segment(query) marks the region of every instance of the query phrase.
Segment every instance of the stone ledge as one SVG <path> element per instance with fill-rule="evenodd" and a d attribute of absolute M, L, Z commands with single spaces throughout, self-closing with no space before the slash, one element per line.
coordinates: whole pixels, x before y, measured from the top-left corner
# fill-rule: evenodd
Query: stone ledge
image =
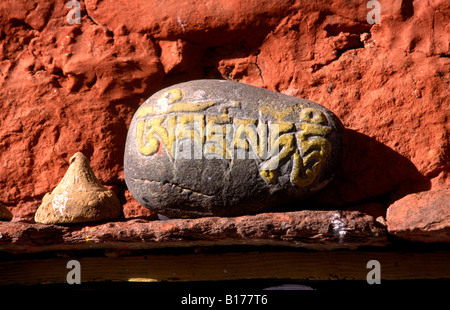
<path fill-rule="evenodd" d="M 213 217 L 193 219 L 176 219 L 164 221 L 149 221 L 141 219 L 105 223 L 88 226 L 64 226 L 10 222 L 0 222 L 0 251 L 18 254 L 65 250 L 115 249 L 126 249 L 135 250 L 159 248 L 219 245 L 266 245 L 296 247 L 317 250 L 354 249 L 363 246 L 385 246 L 389 244 L 385 226 L 375 220 L 372 216 L 356 211 L 313 211 L 306 210 L 286 213 L 266 213 L 255 215 L 225 218 L 221 217 Z"/>

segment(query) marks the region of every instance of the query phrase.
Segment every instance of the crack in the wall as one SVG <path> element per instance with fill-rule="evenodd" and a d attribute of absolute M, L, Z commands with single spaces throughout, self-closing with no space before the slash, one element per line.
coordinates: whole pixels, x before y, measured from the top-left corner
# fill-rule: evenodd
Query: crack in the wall
<path fill-rule="evenodd" d="M 344 53 L 350 50 L 354 50 L 363 48 L 364 50 L 364 43 L 360 41 L 361 45 L 361 46 L 350 47 L 341 49 L 336 49 L 336 58 L 335 58 L 324 64 L 314 64 L 313 67 L 313 71 L 311 72 L 315 72 L 324 67 L 329 65 L 334 62 L 339 60 Z"/>
<path fill-rule="evenodd" d="M 263 85 L 265 85 L 265 81 L 264 81 L 262 69 L 260 67 L 258 63 L 259 55 L 257 54 L 256 56 L 255 65 L 259 72 L 259 75 L 261 79 Z"/>
<path fill-rule="evenodd" d="M 87 18 L 93 22 L 94 24 L 99 25 L 98 22 L 95 21 L 90 15 L 88 11 L 87 6 L 85 0 L 82 0 L 84 5 L 85 10 Z"/>

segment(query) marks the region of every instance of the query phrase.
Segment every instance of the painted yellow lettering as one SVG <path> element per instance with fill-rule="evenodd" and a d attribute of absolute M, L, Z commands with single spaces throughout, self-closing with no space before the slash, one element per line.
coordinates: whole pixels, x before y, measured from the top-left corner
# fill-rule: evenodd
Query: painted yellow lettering
<path fill-rule="evenodd" d="M 175 117 L 168 117 L 167 120 L 169 131 L 163 127 L 162 123 L 165 118 L 162 117 L 150 119 L 146 121 L 144 120 L 138 121 L 137 126 L 137 138 L 138 148 L 141 154 L 145 156 L 151 155 L 155 153 L 158 149 L 161 143 L 164 145 L 169 155 L 172 157 L 172 148 L 175 138 L 174 131 L 176 122 Z"/>
<path fill-rule="evenodd" d="M 159 142 L 157 139 L 153 139 L 147 143 L 146 142 L 144 138 L 145 128 L 146 127 L 145 120 L 141 120 L 137 122 L 136 129 L 136 134 L 138 149 L 141 154 L 145 156 L 151 155 L 155 153 L 157 150 L 159 146 Z"/>
<path fill-rule="evenodd" d="M 272 124 L 269 126 L 271 135 L 270 136 L 270 150 L 269 154 L 271 154 L 270 158 L 264 162 L 260 166 L 260 174 L 268 183 L 272 183 L 276 181 L 276 170 L 279 166 L 279 164 L 283 162 L 294 153 L 295 147 L 294 138 L 292 134 L 283 134 L 292 130 L 295 126 L 291 123 L 282 122 L 279 124 Z M 281 132 L 282 136 L 279 136 Z"/>
<path fill-rule="evenodd" d="M 173 103 L 182 99 L 184 95 L 183 91 L 179 89 L 172 89 L 168 91 L 167 91 L 161 95 L 157 101 L 157 104 L 164 105 L 173 104 Z"/>
<path fill-rule="evenodd" d="M 301 119 L 309 123 L 318 124 L 326 124 L 326 116 L 320 111 L 316 109 L 312 108 L 305 108 L 300 112 Z"/>
<path fill-rule="evenodd" d="M 215 123 L 221 117 L 208 116 L 207 120 L 206 131 L 206 139 L 204 149 L 204 153 L 205 157 L 214 158 L 222 158 L 230 161 L 233 157 L 233 147 L 228 145 L 227 137 L 231 135 L 233 129 L 231 124 L 220 125 Z"/>
<path fill-rule="evenodd" d="M 311 136 L 325 136 L 330 133 L 332 129 L 329 127 L 312 124 L 305 123 L 301 123 L 301 130 L 302 130 L 298 135 L 298 141 L 301 148 L 304 154 L 309 151 L 310 146 L 316 145 L 316 143 L 312 143 L 312 144 L 308 142 L 308 137 Z M 322 138 L 320 138 L 328 142 L 329 143 L 326 139 Z"/>
<path fill-rule="evenodd" d="M 302 118 L 315 124 L 305 123 L 301 124 L 301 131 L 297 136 L 297 143 L 302 153 L 303 159 L 297 151 L 294 155 L 293 169 L 291 173 L 291 182 L 298 187 L 304 187 L 312 184 L 316 179 L 322 167 L 328 158 L 331 152 L 331 145 L 329 141 L 322 137 L 331 132 L 331 128 L 325 126 L 317 125 L 326 121 L 325 117 L 323 113 L 314 109 L 309 109 L 315 111 L 310 111 L 302 112 Z M 302 177 L 302 171 L 304 171 L 304 175 Z"/>
<path fill-rule="evenodd" d="M 264 106 L 260 108 L 261 113 L 264 114 L 269 115 L 276 119 L 279 122 L 283 122 L 286 117 L 287 116 L 297 110 L 301 109 L 304 105 L 300 105 L 296 106 L 293 106 L 286 109 L 282 111 L 278 111 L 278 110 L 269 106 Z"/>
<path fill-rule="evenodd" d="M 204 133 L 205 125 L 204 121 L 206 117 L 203 115 L 184 115 L 178 117 L 177 133 L 176 135 L 177 139 L 187 138 L 192 139 L 200 145 L 203 145 L 205 140 Z"/>
<path fill-rule="evenodd" d="M 235 132 L 234 147 L 244 149 L 249 152 L 249 146 L 250 144 L 254 147 L 256 152 L 256 147 L 258 139 L 256 128 L 256 119 L 236 119 L 234 122 L 235 128 Z"/>
<path fill-rule="evenodd" d="M 293 157 L 294 158 L 293 167 L 291 174 L 291 182 L 295 185 L 299 187 L 305 187 L 311 185 L 316 179 L 323 165 L 326 161 L 330 153 L 331 148 L 326 147 L 320 151 L 315 150 L 304 158 L 304 161 L 301 156 L 296 152 Z M 305 177 L 303 179 L 301 173 L 304 170 Z M 311 166 L 305 169 L 310 163 L 314 163 Z M 325 140 L 329 145 L 329 142 L 324 139 Z"/>

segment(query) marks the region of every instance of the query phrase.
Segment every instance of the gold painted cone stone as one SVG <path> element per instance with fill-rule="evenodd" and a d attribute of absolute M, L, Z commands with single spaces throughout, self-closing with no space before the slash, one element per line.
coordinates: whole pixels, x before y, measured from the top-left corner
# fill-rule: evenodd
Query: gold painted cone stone
<path fill-rule="evenodd" d="M 5 206 L 0 203 L 0 221 L 8 221 L 12 220 L 13 216 L 13 215 Z"/>
<path fill-rule="evenodd" d="M 35 221 L 40 223 L 49 224 L 64 224 L 103 221 L 117 218 L 121 215 L 122 209 L 121 205 L 116 195 L 101 184 L 90 167 L 89 160 L 80 152 L 78 152 L 70 158 L 70 165 L 62 180 L 52 192 L 45 195 L 42 202 L 35 215 Z"/>

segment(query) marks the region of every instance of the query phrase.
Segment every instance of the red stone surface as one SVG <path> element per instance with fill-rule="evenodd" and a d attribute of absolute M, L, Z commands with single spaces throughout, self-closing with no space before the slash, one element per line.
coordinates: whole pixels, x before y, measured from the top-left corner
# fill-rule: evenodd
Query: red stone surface
<path fill-rule="evenodd" d="M 403 238 L 414 241 L 431 242 L 450 242 L 450 190 L 437 190 L 410 194 L 392 204 L 387 211 L 387 225 L 389 232 Z"/>
<path fill-rule="evenodd" d="M 349 151 L 346 161 L 336 178 L 323 192 L 293 208 L 350 208 L 378 204 L 377 210 L 371 212 L 378 215 L 393 202 L 410 193 L 449 188 L 450 154 L 449 68 L 450 4 L 447 0 L 423 1 L 381 1 L 381 24 L 368 24 L 366 2 L 320 0 L 316 1 L 166 1 L 124 0 L 80 1 L 81 24 L 68 24 L 66 1 L 44 0 L 9 0 L 0 2 L 0 201 L 12 211 L 15 221 L 31 221 L 44 195 L 56 186 L 68 168 L 68 159 L 79 150 L 90 159 L 92 168 L 102 183 L 114 187 L 125 206 L 124 214 L 133 217 L 142 212 L 126 190 L 123 174 L 123 153 L 128 123 L 139 105 L 156 90 L 174 83 L 199 78 L 224 78 L 263 87 L 318 102 L 334 112 L 349 130 Z"/>

